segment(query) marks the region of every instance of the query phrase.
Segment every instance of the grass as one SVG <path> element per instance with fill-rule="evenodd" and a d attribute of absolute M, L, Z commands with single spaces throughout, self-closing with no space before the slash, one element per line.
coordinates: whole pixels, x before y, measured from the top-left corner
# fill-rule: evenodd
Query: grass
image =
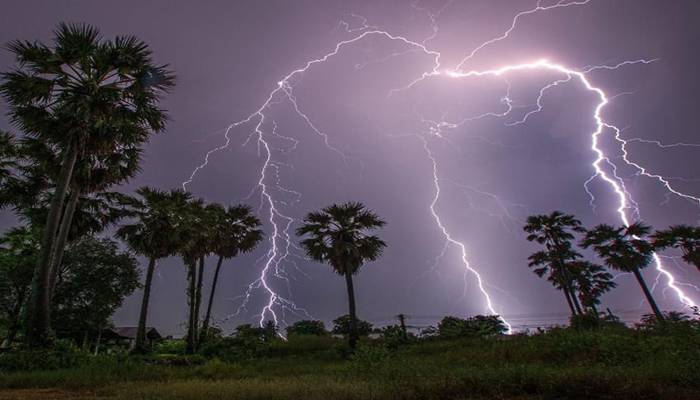
<path fill-rule="evenodd" d="M 404 345 L 392 350 L 379 343 L 365 343 L 351 359 L 344 359 L 336 349 L 342 344 L 328 338 L 293 338 L 287 343 L 274 343 L 265 357 L 231 362 L 210 359 L 204 365 L 182 366 L 148 365 L 137 359 L 99 359 L 79 368 L 50 371 L 18 372 L 0 375 L 0 399 L 122 399 L 126 400 L 253 399 L 548 399 L 700 399 L 700 336 L 696 333 L 656 335 L 626 330 L 587 332 L 560 330 L 540 335 L 485 339 L 464 339 L 445 341 L 428 341 Z"/>

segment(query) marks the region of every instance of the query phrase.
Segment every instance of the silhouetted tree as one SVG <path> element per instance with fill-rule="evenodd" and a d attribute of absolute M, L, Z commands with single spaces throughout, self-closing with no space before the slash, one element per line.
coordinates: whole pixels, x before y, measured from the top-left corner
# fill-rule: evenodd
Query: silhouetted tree
<path fill-rule="evenodd" d="M 657 318 L 663 322 L 664 317 L 654 299 L 642 275 L 640 270 L 648 266 L 652 261 L 654 246 L 645 239 L 652 229 L 648 226 L 638 222 L 625 227 L 616 227 L 604 224 L 599 225 L 587 233 L 581 244 L 587 248 L 591 246 L 608 267 L 618 270 L 634 274 L 648 302 Z"/>
<path fill-rule="evenodd" d="M 37 232 L 25 227 L 19 227 L 11 229 L 0 238 L 0 323 L 6 327 L 6 333 L 1 347 L 3 348 L 11 346 L 21 328 L 21 316 L 27 301 L 34 269 L 39 250 L 39 236 Z"/>
<path fill-rule="evenodd" d="M 214 274 L 205 316 L 202 326 L 202 338 L 206 337 L 210 322 L 212 307 L 219 277 L 220 270 L 223 260 L 232 258 L 241 253 L 246 253 L 254 249 L 263 237 L 263 232 L 259 229 L 260 223 L 259 219 L 253 215 L 250 206 L 238 205 L 225 208 L 219 206 L 212 209 L 215 221 L 211 234 L 212 252 L 219 257 Z"/>
<path fill-rule="evenodd" d="M 606 271 L 602 266 L 583 260 L 577 260 L 568 264 L 568 268 L 572 271 L 574 278 L 574 283 L 577 290 L 579 299 L 583 307 L 593 312 L 596 317 L 599 315 L 597 307 L 600 303 L 600 298 L 604 293 L 609 291 L 616 287 L 612 274 Z"/>
<path fill-rule="evenodd" d="M 7 46 L 16 56 L 19 68 L 3 74 L 0 92 L 8 103 L 12 121 L 27 135 L 38 138 L 58 147 L 61 160 L 42 237 L 41 250 L 34 276 L 26 339 L 28 346 L 46 346 L 50 341 L 50 284 L 51 264 L 62 214 L 66 217 L 64 206 L 69 187 L 78 183 L 73 180 L 75 168 L 86 156 L 103 157 L 121 152 L 120 145 L 145 142 L 151 132 L 162 131 L 166 117 L 157 105 L 160 93 L 173 85 L 172 75 L 164 68 L 153 64 L 147 45 L 133 37 L 118 37 L 111 41 L 103 40 L 95 28 L 85 25 L 60 24 L 55 33 L 54 46 L 50 47 L 38 42 L 14 41 Z M 73 187 L 79 194 L 83 188 Z M 63 221 L 70 226 L 69 218 Z"/>
<path fill-rule="evenodd" d="M 500 317 L 496 315 L 492 315 L 486 316 L 482 315 L 478 315 L 467 319 L 463 319 L 451 316 L 444 317 L 439 323 L 437 329 L 439 336 L 444 338 L 465 337 L 481 337 L 505 334 L 508 330 L 508 328 Z"/>
<path fill-rule="evenodd" d="M 86 337 L 107 327 L 110 318 L 116 309 L 122 305 L 124 299 L 140 287 L 137 260 L 130 254 L 119 250 L 116 242 L 108 239 L 98 239 L 91 237 L 86 237 L 73 243 L 67 248 L 64 267 L 57 279 L 52 314 L 52 324 L 58 337 L 69 338 L 79 341 L 81 337 Z"/>
<path fill-rule="evenodd" d="M 537 215 L 529 216 L 523 229 L 528 233 L 527 240 L 536 242 L 544 246 L 545 250 L 535 253 L 529 257 L 529 267 L 539 267 L 533 270 L 540 277 L 547 275 L 550 282 L 564 293 L 568 305 L 573 316 L 582 312 L 575 292 L 574 283 L 574 277 L 567 264 L 580 258 L 580 254 L 573 249 L 572 242 L 575 233 L 585 232 L 579 220 L 570 215 L 555 211 L 548 215 Z"/>
<path fill-rule="evenodd" d="M 695 266 L 700 272 L 700 228 L 686 225 L 674 225 L 665 230 L 661 230 L 656 232 L 651 236 L 652 244 L 656 249 L 662 250 L 670 247 L 682 250 L 682 257 L 685 262 Z"/>
<path fill-rule="evenodd" d="M 298 335 L 306 335 L 323 336 L 329 333 L 325 329 L 324 321 L 312 320 L 302 320 L 294 323 L 286 328 L 287 336 Z"/>
<path fill-rule="evenodd" d="M 378 237 L 368 233 L 373 230 L 381 227 L 386 223 L 375 214 L 367 209 L 363 204 L 355 202 L 350 202 L 342 204 L 335 204 L 325 208 L 318 212 L 309 213 L 305 219 L 303 225 L 297 229 L 297 235 L 308 238 L 302 240 L 301 244 L 310 258 L 331 265 L 336 273 L 345 277 L 348 296 L 350 322 L 349 345 L 354 349 L 358 339 L 357 320 L 352 275 L 358 273 L 362 265 L 369 261 L 373 261 L 379 258 L 386 243 Z"/>
<path fill-rule="evenodd" d="M 354 321 L 355 325 L 353 329 L 353 320 L 350 315 L 346 314 L 337 318 L 333 321 L 333 326 L 332 333 L 335 334 L 351 336 L 354 328 L 357 334 L 357 337 L 366 336 L 370 334 L 373 330 L 373 326 L 370 322 L 362 320 L 356 318 Z"/>
<path fill-rule="evenodd" d="M 179 235 L 183 232 L 177 227 L 184 223 L 184 217 L 179 211 L 190 199 L 189 194 L 180 190 L 174 190 L 166 192 L 146 187 L 141 187 L 135 192 L 141 198 L 132 198 L 124 199 L 133 219 L 130 223 L 124 224 L 117 230 L 116 235 L 124 241 L 137 254 L 144 256 L 148 259 L 143 294 L 139 316 L 137 334 L 133 352 L 145 352 L 147 317 L 153 277 L 157 260 L 167 257 L 176 253 L 183 239 Z"/>

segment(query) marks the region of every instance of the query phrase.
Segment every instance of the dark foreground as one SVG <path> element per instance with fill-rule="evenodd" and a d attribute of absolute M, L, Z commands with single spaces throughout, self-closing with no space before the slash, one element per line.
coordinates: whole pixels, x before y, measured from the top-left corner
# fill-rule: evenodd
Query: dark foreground
<path fill-rule="evenodd" d="M 529 337 L 519 336 L 497 338 L 418 341 L 406 344 L 376 341 L 363 344 L 353 357 L 343 356 L 342 341 L 328 337 L 294 337 L 288 342 L 275 342 L 243 351 L 237 349 L 229 353 L 218 351 L 217 356 L 183 356 L 159 354 L 139 358 L 127 355 L 90 357 L 75 368 L 44 371 L 7 372 L 0 374 L 0 399 L 208 399 L 468 399 L 700 399 L 700 334 L 693 332 L 659 334 L 620 329 L 607 331 L 583 332 L 560 330 Z"/>

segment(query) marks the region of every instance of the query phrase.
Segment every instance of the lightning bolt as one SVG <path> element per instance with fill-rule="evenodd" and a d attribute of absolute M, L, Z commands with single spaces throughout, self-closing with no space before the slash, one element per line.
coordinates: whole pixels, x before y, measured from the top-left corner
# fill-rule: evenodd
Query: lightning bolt
<path fill-rule="evenodd" d="M 612 65 L 597 65 L 576 69 L 546 60 L 504 65 L 498 68 L 481 70 L 468 70 L 464 67 L 483 50 L 510 37 L 521 19 L 532 14 L 570 7 L 587 5 L 591 0 L 570 1 L 560 0 L 553 4 L 545 5 L 539 0 L 534 7 L 517 13 L 506 30 L 472 49 L 451 69 L 443 69 L 441 62 L 442 53 L 427 46 L 439 33 L 437 19 L 453 2 L 448 0 L 435 14 L 419 6 L 420 0 L 410 4 L 415 10 L 428 13 L 432 33 L 422 41 L 415 41 L 368 24 L 366 18 L 351 13 L 352 19 L 360 22 L 359 26 L 343 20 L 338 25 L 350 38 L 338 41 L 330 51 L 319 57 L 312 59 L 283 77 L 272 90 L 259 108 L 244 118 L 228 126 L 224 135 L 225 143 L 206 152 L 203 162 L 192 171 L 189 177 L 182 185 L 185 189 L 208 164 L 212 155 L 229 147 L 232 141 L 231 136 L 234 131 L 249 124 L 255 125 L 244 145 L 254 138 L 263 161 L 254 191 L 260 193 L 260 209 L 266 213 L 272 230 L 269 250 L 261 257 L 262 267 L 259 277 L 248 285 L 241 304 L 234 315 L 244 311 L 254 291 L 261 290 L 267 295 L 268 300 L 258 315 L 261 326 L 268 316 L 277 323 L 284 322 L 278 313 L 287 310 L 308 314 L 305 310 L 277 292 L 271 283 L 270 277 L 282 278 L 289 283 L 284 267 L 294 255 L 289 230 L 295 219 L 282 211 L 281 207 L 287 205 L 280 195 L 293 195 L 293 201 L 300 201 L 301 193 L 281 186 L 279 168 L 284 165 L 273 158 L 273 149 L 268 140 L 272 137 L 287 141 L 291 146 L 278 151 L 292 152 L 300 144 L 299 140 L 278 134 L 275 122 L 271 133 L 266 133 L 266 122 L 273 105 L 287 102 L 299 118 L 321 139 L 328 150 L 341 156 L 347 167 L 348 158 L 343 151 L 332 144 L 328 135 L 314 123 L 309 115 L 302 110 L 294 93 L 294 86 L 302 75 L 339 54 L 342 49 L 370 37 L 380 37 L 405 45 L 407 50 L 391 53 L 377 60 L 355 64 L 355 69 L 361 69 L 370 63 L 381 62 L 410 53 L 421 53 L 432 59 L 432 67 L 425 70 L 404 86 L 390 90 L 388 96 L 410 89 L 431 79 L 465 79 L 487 77 L 501 78 L 506 84 L 506 92 L 501 101 L 505 110 L 485 113 L 454 122 L 421 120 L 430 125 L 428 135 L 411 135 L 421 139 L 427 159 L 431 162 L 434 195 L 428 208 L 437 228 L 445 239 L 445 243 L 432 268 L 443 258 L 448 246 L 456 246 L 460 251 L 465 277 L 474 276 L 488 313 L 499 314 L 486 288 L 490 286 L 469 261 L 466 245 L 455 238 L 445 225 L 437 209 L 440 199 L 441 185 L 446 179 L 439 177 L 439 163 L 432 150 L 428 139 L 432 137 L 449 140 L 446 133 L 472 121 L 484 118 L 503 118 L 510 115 L 514 108 L 507 74 L 517 71 L 546 70 L 563 76 L 539 89 L 535 108 L 518 120 L 505 124 L 511 127 L 526 123 L 530 117 L 543 110 L 542 100 L 547 92 L 575 80 L 599 99 L 592 113 L 596 128 L 591 134 L 591 149 L 595 157 L 591 165 L 595 173 L 583 185 L 594 206 L 595 198 L 588 185 L 597 179 L 604 181 L 615 194 L 618 200 L 617 214 L 624 225 L 629 225 L 628 209 L 638 219 L 639 208 L 625 186 L 624 180 L 617 174 L 617 166 L 599 145 L 599 138 L 610 131 L 619 144 L 623 162 L 628 166 L 636 169 L 639 174 L 657 181 L 671 194 L 700 204 L 700 199 L 675 189 L 666 177 L 649 171 L 629 157 L 626 144 L 633 142 L 651 143 L 663 148 L 698 145 L 681 143 L 670 145 L 639 139 L 622 139 L 620 129 L 602 118 L 602 111 L 614 96 L 609 96 L 600 88 L 593 85 L 586 74 L 600 70 L 616 70 L 625 66 L 650 63 L 656 60 L 630 60 Z M 663 265 L 659 256 L 655 254 L 654 260 L 657 271 L 666 278 L 666 284 L 684 305 L 693 306 L 697 305 L 680 288 L 684 283 L 679 282 Z M 510 331 L 511 325 L 503 318 Z"/>

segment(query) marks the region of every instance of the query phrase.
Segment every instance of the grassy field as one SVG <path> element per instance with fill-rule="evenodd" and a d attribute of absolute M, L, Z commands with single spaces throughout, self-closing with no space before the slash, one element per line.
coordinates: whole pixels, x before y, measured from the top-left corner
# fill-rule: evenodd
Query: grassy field
<path fill-rule="evenodd" d="M 263 357 L 231 362 L 214 359 L 203 360 L 201 365 L 178 366 L 152 365 L 157 356 L 145 359 L 129 357 L 96 357 L 77 369 L 7 373 L 0 375 L 0 399 L 207 399 L 468 399 L 700 399 L 700 337 L 696 334 L 647 334 L 630 330 L 583 332 L 561 330 L 534 336 L 517 336 L 501 338 L 425 341 L 393 347 L 380 342 L 364 343 L 353 357 L 342 356 L 342 343 L 331 338 L 301 337 L 269 345 Z"/>

